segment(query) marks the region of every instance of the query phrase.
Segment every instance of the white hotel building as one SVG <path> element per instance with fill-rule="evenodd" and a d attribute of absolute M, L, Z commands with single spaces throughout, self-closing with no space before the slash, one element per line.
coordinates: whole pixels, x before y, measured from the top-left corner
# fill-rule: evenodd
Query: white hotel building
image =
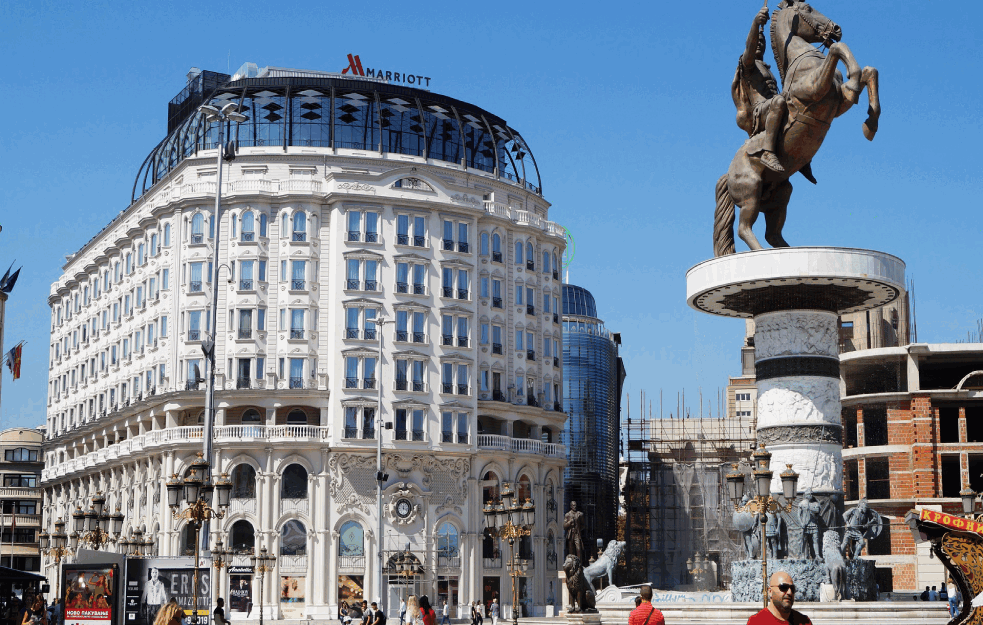
<path fill-rule="evenodd" d="M 50 293 L 52 323 L 43 509 L 45 530 L 88 505 L 98 491 L 125 514 L 123 535 L 141 531 L 158 557 L 188 553 L 194 538 L 168 511 L 165 484 L 172 474 L 184 475 L 203 443 L 204 384 L 195 379 L 196 366 L 205 374 L 201 341 L 209 336 L 212 288 L 218 288 L 216 392 L 213 473 L 227 472 L 235 485 L 228 515 L 211 525 L 213 545 L 218 538 L 239 553 L 232 560 L 240 573 L 260 546 L 277 556 L 276 569 L 265 577 L 265 602 L 274 604 L 272 617 L 331 617 L 340 601 L 380 594 L 375 565 L 380 548 L 387 563 L 407 546 L 424 569 L 414 591 L 462 606 L 474 600 L 511 604 L 507 546 L 483 534 L 483 505 L 505 480 L 537 505 L 534 532 L 520 547 L 532 564 L 519 592 L 531 616 L 560 601 L 557 571 L 562 565 L 562 489 L 566 450 L 557 442 L 563 429 L 559 260 L 565 247 L 565 229 L 550 221 L 533 156 L 522 137 L 500 118 L 470 104 L 422 90 L 365 78 L 252 66 L 234 76 L 191 70 L 187 88 L 169 104 L 168 135 L 140 167 L 131 204 L 70 258 Z M 226 126 L 237 147 L 237 159 L 222 166 L 222 220 L 214 227 L 217 125 L 205 122 L 197 106 L 233 102 L 248 120 Z M 376 445 L 381 434 L 386 473 L 383 511 L 376 506 Z M 213 578 L 213 596 L 225 596 L 243 580 L 222 569 Z M 285 577 L 301 601 L 275 603 Z M 221 280 L 213 285 L 211 263 L 217 229 Z M 385 430 L 374 428 L 380 385 Z M 407 588 L 392 584 L 386 599 L 390 602 Z M 377 535 L 379 513 L 384 515 L 384 536 Z"/>

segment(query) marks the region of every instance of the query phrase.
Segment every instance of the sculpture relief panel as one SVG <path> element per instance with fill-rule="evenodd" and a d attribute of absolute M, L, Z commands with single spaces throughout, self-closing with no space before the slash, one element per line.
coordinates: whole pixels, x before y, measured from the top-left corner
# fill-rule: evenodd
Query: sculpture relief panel
<path fill-rule="evenodd" d="M 841 408 L 839 392 L 839 380 L 830 378 L 810 377 L 773 378 L 758 382 L 758 428 L 794 424 L 804 424 L 827 423 L 839 425 Z"/>
<path fill-rule="evenodd" d="M 809 355 L 827 356 L 838 358 L 838 339 L 837 316 L 832 313 L 813 311 L 782 311 L 755 316 L 755 361 L 782 356 Z"/>

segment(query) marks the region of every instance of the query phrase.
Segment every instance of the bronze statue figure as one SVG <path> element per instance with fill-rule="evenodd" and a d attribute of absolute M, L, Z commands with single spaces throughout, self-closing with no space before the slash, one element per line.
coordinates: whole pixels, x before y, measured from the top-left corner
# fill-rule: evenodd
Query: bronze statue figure
<path fill-rule="evenodd" d="M 798 519 L 802 529 L 799 547 L 799 557 L 803 559 L 815 559 L 823 557 L 819 546 L 822 542 L 823 529 L 820 514 L 820 504 L 815 500 L 811 489 L 805 491 L 802 498 L 798 504 Z"/>
<path fill-rule="evenodd" d="M 565 530 L 566 550 L 566 555 L 576 555 L 582 562 L 584 558 L 584 547 L 582 537 L 582 531 L 584 527 L 584 517 L 583 513 L 577 510 L 577 502 L 571 501 L 569 510 L 564 517 L 564 521 L 563 526 Z"/>
<path fill-rule="evenodd" d="M 876 133 L 880 111 L 877 70 L 871 67 L 860 67 L 849 48 L 841 41 L 841 28 L 801 0 L 782 0 L 772 15 L 770 31 L 774 57 L 782 79 L 783 91 L 780 96 L 773 76 L 763 60 L 764 46 L 761 29 L 767 17 L 766 7 L 756 16 L 732 86 L 732 95 L 738 110 L 738 124 L 751 135 L 733 158 L 728 172 L 717 181 L 714 229 L 714 255 L 719 256 L 735 253 L 734 225 L 736 204 L 741 208 L 738 234 L 751 250 L 763 249 L 751 229 L 759 214 L 764 212 L 766 223 L 765 240 L 774 247 L 788 247 L 782 232 L 792 188 L 789 178 L 798 171 L 815 183 L 809 166 L 822 143 L 833 119 L 843 114 L 858 102 L 863 88 L 867 87 L 869 99 L 868 116 L 863 125 L 864 136 L 871 141 Z M 847 82 L 836 69 L 839 60 L 847 66 Z M 828 55 L 810 44 L 829 45 Z"/>
<path fill-rule="evenodd" d="M 862 498 L 859 502 L 858 506 L 849 510 L 844 513 L 844 519 L 845 531 L 840 548 L 844 555 L 856 559 L 860 557 L 867 540 L 875 539 L 881 534 L 883 527 L 882 517 L 875 511 L 869 508 L 866 498 Z"/>

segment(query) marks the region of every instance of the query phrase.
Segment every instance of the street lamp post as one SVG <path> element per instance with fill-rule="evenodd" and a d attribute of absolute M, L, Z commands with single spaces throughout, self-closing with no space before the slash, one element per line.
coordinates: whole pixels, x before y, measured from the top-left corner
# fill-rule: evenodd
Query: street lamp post
<path fill-rule="evenodd" d="M 376 413 L 377 467 L 377 505 L 378 523 L 377 572 L 378 604 L 383 607 L 384 585 L 383 579 L 384 569 L 384 558 L 382 543 L 384 521 L 383 514 L 383 487 L 389 476 L 384 471 L 382 459 L 382 441 L 385 424 L 383 416 L 383 392 L 382 373 L 383 351 L 383 326 L 393 321 L 380 316 L 374 322 L 377 327 L 379 349 L 376 376 L 378 404 Z"/>
<path fill-rule="evenodd" d="M 223 154 L 225 137 L 224 130 L 227 122 L 243 123 L 248 117 L 236 111 L 237 106 L 230 101 L 220 108 L 205 103 L 199 109 L 207 122 L 217 122 L 218 132 L 216 154 L 216 188 L 213 227 L 214 234 L 213 242 L 212 297 L 210 319 L 211 337 L 202 342 L 201 346 L 206 364 L 206 390 L 203 440 L 204 468 L 205 473 L 199 477 L 205 482 L 209 482 L 209 467 L 212 459 L 214 414 L 215 370 L 215 352 L 216 348 L 219 280 L 219 241 L 221 217 L 222 171 L 223 157 L 234 158 L 234 152 L 228 155 Z M 207 518 L 204 523 L 204 541 L 209 540 Z"/>
<path fill-rule="evenodd" d="M 213 516 L 219 519 L 223 518 L 228 507 L 232 484 L 225 473 L 219 482 L 213 485 L 210 480 L 206 481 L 202 476 L 208 475 L 209 468 L 208 461 L 204 459 L 203 453 L 199 452 L 196 459 L 191 465 L 191 473 L 182 482 L 175 473 L 167 483 L 168 504 L 175 519 L 186 519 L 190 528 L 195 532 L 194 574 L 193 579 L 193 605 L 194 625 L 200 625 L 198 618 L 198 608 L 200 556 L 200 548 L 199 533 L 203 525 Z M 211 507 L 213 491 L 218 493 L 218 511 Z M 182 491 L 188 506 L 185 510 L 179 510 Z"/>
<path fill-rule="evenodd" d="M 701 591 L 706 590 L 706 574 L 711 567 L 709 558 L 704 559 L 698 551 L 693 558 L 688 558 L 686 562 L 687 569 L 693 577 L 694 584 L 697 591 Z"/>
<path fill-rule="evenodd" d="M 115 514 L 104 513 L 105 499 L 101 492 L 97 492 L 95 496 L 91 498 L 91 504 L 88 511 L 84 513 L 80 507 L 73 512 L 74 529 L 78 536 L 78 541 L 89 546 L 94 550 L 98 550 L 109 543 L 117 543 L 121 532 L 124 518 L 118 505 Z"/>
<path fill-rule="evenodd" d="M 410 550 L 410 543 L 407 543 L 404 551 L 400 554 L 395 563 L 397 574 L 401 579 L 404 590 L 402 599 L 405 601 L 407 593 L 406 586 L 414 583 L 417 576 L 422 574 L 423 571 L 421 563 L 412 554 Z"/>
<path fill-rule="evenodd" d="M 263 617 L 264 577 L 265 573 L 272 571 L 276 560 L 276 556 L 268 553 L 267 549 L 264 547 L 259 550 L 259 553 L 250 556 L 251 563 L 253 564 L 254 571 L 259 573 L 260 581 L 259 596 L 260 600 L 259 615 L 259 625 L 263 625 Z"/>
<path fill-rule="evenodd" d="M 517 625 L 519 604 L 517 579 L 524 576 L 528 569 L 528 561 L 523 558 L 517 558 L 515 542 L 523 536 L 531 535 L 535 519 L 535 508 L 530 499 L 523 504 L 518 499 L 510 484 L 506 481 L 503 485 L 499 501 L 487 503 L 484 509 L 486 529 L 493 535 L 507 540 L 510 547 L 509 569 L 512 587 L 512 625 Z M 517 523 L 513 523 L 514 516 Z"/>
<path fill-rule="evenodd" d="M 762 590 L 764 607 L 768 605 L 767 555 L 766 534 L 767 513 L 774 513 L 780 510 L 787 512 L 791 510 L 797 489 L 799 475 L 792 469 L 792 464 L 787 464 L 787 469 L 780 474 L 783 492 L 776 498 L 769 493 L 774 471 L 769 470 L 771 455 L 765 447 L 763 442 L 751 456 L 757 496 L 741 507 L 740 501 L 743 497 L 745 488 L 744 475 L 738 468 L 738 463 L 732 464 L 732 472 L 726 475 L 730 497 L 734 503 L 735 511 L 750 512 L 759 516 L 761 527 Z"/>
<path fill-rule="evenodd" d="M 67 547 L 68 537 L 65 531 L 65 523 L 60 516 L 55 523 L 55 532 L 49 536 L 46 531 L 41 533 L 39 537 L 41 550 L 44 554 L 54 557 L 56 568 L 56 592 L 55 594 L 56 600 L 59 596 L 59 589 L 60 571 L 58 571 L 58 566 L 62 558 L 74 554 L 74 549 Z"/>

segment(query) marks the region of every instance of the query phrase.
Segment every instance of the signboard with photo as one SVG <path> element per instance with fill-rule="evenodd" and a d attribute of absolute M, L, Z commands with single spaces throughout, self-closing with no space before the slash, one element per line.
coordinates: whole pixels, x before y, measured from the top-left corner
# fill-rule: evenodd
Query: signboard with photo
<path fill-rule="evenodd" d="M 117 621 L 119 566 L 115 564 L 95 564 L 89 565 L 77 564 L 63 566 L 61 586 L 64 590 L 65 609 L 63 622 L 67 625 L 119 625 Z"/>
<path fill-rule="evenodd" d="M 252 601 L 252 582 L 254 575 L 254 571 L 252 567 L 242 566 L 230 566 L 228 570 L 230 582 L 229 595 L 229 607 L 230 611 L 249 613 Z"/>
<path fill-rule="evenodd" d="M 159 609 L 173 598 L 186 614 L 185 625 L 209 625 L 211 602 L 210 592 L 211 572 L 206 562 L 199 569 L 197 608 L 198 614 L 197 624 L 193 618 L 194 606 L 194 559 L 190 557 L 169 558 L 128 558 L 126 576 L 126 625 L 152 625 Z"/>
<path fill-rule="evenodd" d="M 281 610 L 286 618 L 303 618 L 305 603 L 305 576 L 281 576 L 281 589 L 280 594 Z"/>

